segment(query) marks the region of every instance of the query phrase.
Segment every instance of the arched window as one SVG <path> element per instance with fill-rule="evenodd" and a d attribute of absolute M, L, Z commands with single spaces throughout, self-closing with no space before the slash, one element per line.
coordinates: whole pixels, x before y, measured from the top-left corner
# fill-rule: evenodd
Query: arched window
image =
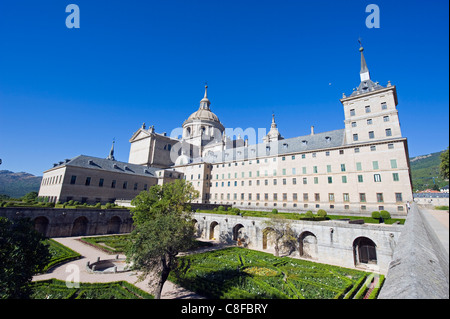
<path fill-rule="evenodd" d="M 377 264 L 376 244 L 370 239 L 366 237 L 359 237 L 354 240 L 353 245 L 353 250 L 355 266 L 362 264 Z"/>

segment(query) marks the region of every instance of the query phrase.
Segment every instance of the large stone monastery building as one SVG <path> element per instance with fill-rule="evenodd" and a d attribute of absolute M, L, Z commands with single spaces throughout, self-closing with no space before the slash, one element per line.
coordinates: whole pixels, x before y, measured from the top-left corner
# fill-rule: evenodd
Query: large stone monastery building
<path fill-rule="evenodd" d="M 324 209 L 328 212 L 369 212 L 383 209 L 395 214 L 406 213 L 406 201 L 413 201 L 407 140 L 401 133 L 397 105 L 396 87 L 389 82 L 384 86 L 372 81 L 361 46 L 361 57 L 360 84 L 351 94 L 340 99 L 345 117 L 343 129 L 317 133 L 312 126 L 310 135 L 284 139 L 278 130 L 274 114 L 269 132 L 258 144 L 258 133 L 253 129 L 230 131 L 236 138 L 230 138 L 230 132 L 211 110 L 206 87 L 198 110 L 191 114 L 183 124 L 180 136 L 174 137 L 156 133 L 153 126 L 147 129 L 145 124 L 134 133 L 130 140 L 131 145 L 128 163 L 115 161 L 112 148 L 107 160 L 83 155 L 54 164 L 53 168 L 45 171 L 39 195 L 53 201 L 112 202 L 118 199 L 130 200 L 143 190 L 147 190 L 152 185 L 166 183 L 178 178 L 187 179 L 200 193 L 197 203 L 228 204 L 242 209 L 259 210 L 302 211 Z"/>

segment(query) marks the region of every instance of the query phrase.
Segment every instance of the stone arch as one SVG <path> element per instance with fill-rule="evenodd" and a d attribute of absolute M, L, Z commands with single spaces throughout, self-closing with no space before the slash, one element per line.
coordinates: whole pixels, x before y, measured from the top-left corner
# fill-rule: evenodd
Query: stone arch
<path fill-rule="evenodd" d="M 240 241 L 245 241 L 245 235 L 244 231 L 245 229 L 243 225 L 242 224 L 238 224 L 233 227 L 233 235 L 232 239 L 236 241 L 242 240 Z"/>
<path fill-rule="evenodd" d="M 299 253 L 300 257 L 306 258 L 317 259 L 318 248 L 317 245 L 317 238 L 313 233 L 308 231 L 305 231 L 300 234 L 298 241 L 299 241 Z"/>
<path fill-rule="evenodd" d="M 269 244 L 271 240 L 274 233 L 274 229 L 271 227 L 266 227 L 263 231 L 263 241 L 262 245 L 263 250 L 269 249 L 268 248 L 268 242 Z"/>
<path fill-rule="evenodd" d="M 209 239 L 212 240 L 216 240 L 217 238 L 220 234 L 220 227 L 218 222 L 214 221 L 212 222 L 211 223 L 209 229 Z"/>
<path fill-rule="evenodd" d="M 84 216 L 80 216 L 74 220 L 72 227 L 71 236 L 82 236 L 87 234 L 88 225 L 89 223 L 88 219 Z"/>
<path fill-rule="evenodd" d="M 362 236 L 357 238 L 353 241 L 353 253 L 355 266 L 363 264 L 368 264 L 375 265 L 377 264 L 377 260 L 376 245 L 371 239 L 367 237 Z"/>
<path fill-rule="evenodd" d="M 34 229 L 38 232 L 46 236 L 47 234 L 49 223 L 49 221 L 47 217 L 43 216 L 39 216 L 34 219 Z"/>
<path fill-rule="evenodd" d="M 120 230 L 122 222 L 120 217 L 118 216 L 114 216 L 109 220 L 107 228 L 107 234 L 113 234 L 120 233 Z"/>

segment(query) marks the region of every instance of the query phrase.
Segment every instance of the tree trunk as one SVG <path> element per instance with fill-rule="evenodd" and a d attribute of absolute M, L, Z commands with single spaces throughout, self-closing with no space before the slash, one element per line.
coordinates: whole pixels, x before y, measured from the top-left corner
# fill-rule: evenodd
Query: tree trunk
<path fill-rule="evenodd" d="M 163 267 L 162 271 L 161 272 L 160 278 L 159 278 L 155 289 L 155 293 L 154 298 L 157 299 L 161 299 L 161 295 L 164 284 L 168 277 L 171 270 L 167 267 Z"/>

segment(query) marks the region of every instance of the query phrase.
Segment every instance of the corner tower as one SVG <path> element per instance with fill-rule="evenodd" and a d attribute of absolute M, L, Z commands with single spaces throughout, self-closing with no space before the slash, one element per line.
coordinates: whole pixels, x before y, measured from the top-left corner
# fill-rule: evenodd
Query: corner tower
<path fill-rule="evenodd" d="M 361 45 L 359 49 L 361 57 L 360 82 L 358 87 L 354 89 L 350 97 L 343 94 L 343 98 L 340 101 L 344 107 L 345 121 L 345 140 L 346 144 L 368 142 L 402 137 L 398 115 L 396 107 L 398 105 L 396 87 L 388 81 L 387 86 L 382 86 L 377 82 L 373 82 L 363 53 L 364 49 Z"/>

